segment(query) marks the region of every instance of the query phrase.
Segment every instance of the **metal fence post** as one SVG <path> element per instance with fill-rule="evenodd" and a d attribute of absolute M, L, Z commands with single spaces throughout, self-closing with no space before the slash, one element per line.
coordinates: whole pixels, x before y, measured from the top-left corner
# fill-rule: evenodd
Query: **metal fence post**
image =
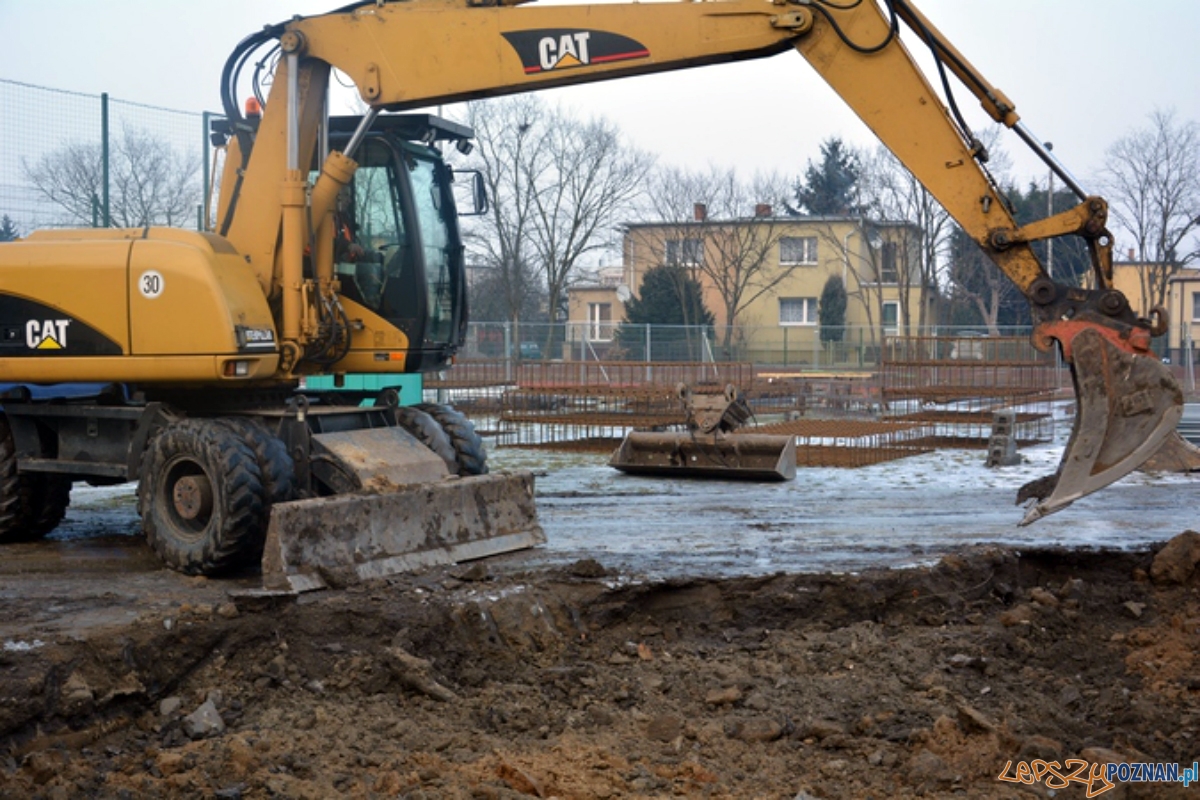
<path fill-rule="evenodd" d="M 506 383 L 512 383 L 513 379 L 513 358 L 512 325 L 511 321 L 505 321 L 503 325 L 504 348 L 505 362 L 505 377 Z"/>
<path fill-rule="evenodd" d="M 645 326 L 645 360 L 647 364 L 646 371 L 646 378 L 647 382 L 652 381 L 652 371 L 650 365 L 652 360 L 651 339 L 651 326 L 648 322 Z"/>
<path fill-rule="evenodd" d="M 111 227 L 110 202 L 110 152 L 109 129 L 109 97 L 107 93 L 101 93 L 101 135 L 102 157 L 102 196 L 103 228 Z"/>

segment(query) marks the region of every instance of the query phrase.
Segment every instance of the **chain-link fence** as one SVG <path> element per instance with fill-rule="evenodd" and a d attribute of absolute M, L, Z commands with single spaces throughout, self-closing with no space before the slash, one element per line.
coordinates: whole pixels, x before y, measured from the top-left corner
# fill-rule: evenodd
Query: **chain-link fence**
<path fill-rule="evenodd" d="M 881 333 L 877 327 L 845 326 L 823 342 L 818 326 L 736 326 L 725 346 L 725 329 L 695 326 L 565 323 L 526 323 L 474 322 L 469 325 L 466 348 L 460 357 L 473 361 L 676 362 L 746 362 L 761 366 L 807 370 L 872 370 L 879 366 Z M 983 328 L 931 328 L 922 335 L 953 338 L 954 352 L 947 357 L 966 359 L 978 358 L 990 336 Z M 1005 328 L 995 334 L 1007 337 L 1029 336 L 1029 328 Z M 891 330 L 883 332 L 889 337 L 899 334 Z"/>
<path fill-rule="evenodd" d="M 20 236 L 42 227 L 69 226 L 138 226 L 149 224 L 196 228 L 208 175 L 207 114 L 163 108 L 97 95 L 61 90 L 0 79 L 0 194 L 0 219 L 7 216 Z"/>

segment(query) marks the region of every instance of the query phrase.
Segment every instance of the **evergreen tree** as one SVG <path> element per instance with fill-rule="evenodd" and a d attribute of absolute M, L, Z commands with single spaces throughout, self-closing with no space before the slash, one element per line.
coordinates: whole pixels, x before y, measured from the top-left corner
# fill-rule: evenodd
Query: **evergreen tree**
<path fill-rule="evenodd" d="M 712 326 L 715 321 L 714 315 L 704 305 L 700 284 L 682 267 L 670 265 L 651 268 L 645 273 L 638 298 L 630 298 L 625 307 L 625 318 L 628 323 L 640 325 L 693 325 Z"/>
<path fill-rule="evenodd" d="M 819 334 L 822 343 L 843 341 L 845 330 L 845 318 L 848 300 L 848 295 L 842 278 L 837 275 L 832 275 L 827 279 L 820 296 L 818 308 Z"/>
<path fill-rule="evenodd" d="M 19 236 L 19 232 L 14 221 L 6 214 L 0 220 L 0 242 L 15 241 Z"/>
<path fill-rule="evenodd" d="M 638 296 L 625 303 L 625 321 L 618 330 L 615 338 L 630 358 L 641 360 L 701 360 L 704 352 L 702 344 L 715 322 L 715 317 L 704 305 L 701 285 L 686 268 L 674 265 L 653 267 L 645 273 Z M 647 326 L 651 326 L 652 353 L 646 350 Z"/>
<path fill-rule="evenodd" d="M 858 156 L 837 137 L 831 137 L 820 145 L 821 161 L 818 165 L 809 161 L 804 177 L 795 186 L 794 195 L 798 207 L 794 211 L 816 216 L 857 214 L 860 210 L 856 197 L 861 167 Z"/>

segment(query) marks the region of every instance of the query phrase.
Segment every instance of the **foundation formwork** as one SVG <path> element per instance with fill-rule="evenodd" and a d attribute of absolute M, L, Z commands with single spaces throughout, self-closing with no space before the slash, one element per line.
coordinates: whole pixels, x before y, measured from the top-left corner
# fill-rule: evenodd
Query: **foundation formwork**
<path fill-rule="evenodd" d="M 427 376 L 426 387 L 472 416 L 481 432 L 496 436 L 500 446 L 541 447 L 584 452 L 610 452 L 630 430 L 686 431 L 687 418 L 675 388 L 682 383 L 701 393 L 735 385 L 755 414 L 745 432 L 796 436 L 798 465 L 820 467 L 867 466 L 943 447 L 986 448 L 996 411 L 1011 410 L 1017 415 L 1013 435 L 1020 446 L 1049 441 L 1053 436 L 1052 402 L 1069 394 L 1070 381 L 1053 356 L 1037 352 L 1024 337 L 893 337 L 886 340 L 878 373 L 792 373 L 762 370 L 749 363 L 588 361 L 573 362 L 463 361 L 442 376 Z"/>
<path fill-rule="evenodd" d="M 929 425 L 929 446 L 986 448 L 996 411 L 1011 410 L 1017 415 L 1012 435 L 1021 446 L 1049 441 L 1054 434 L 1052 407 L 1055 400 L 1069 395 L 1070 380 L 1054 355 L 1037 351 L 1026 337 L 954 337 L 893 337 L 886 340 L 881 362 L 880 391 L 883 418 Z"/>

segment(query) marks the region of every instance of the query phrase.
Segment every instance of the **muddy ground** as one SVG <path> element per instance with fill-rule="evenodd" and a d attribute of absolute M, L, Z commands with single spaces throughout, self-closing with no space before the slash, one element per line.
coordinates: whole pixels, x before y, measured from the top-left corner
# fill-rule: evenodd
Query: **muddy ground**
<path fill-rule="evenodd" d="M 1200 675 L 1192 661 L 1200 640 L 1200 535 L 1189 532 L 1142 552 L 962 550 L 927 568 L 849 574 L 638 582 L 584 560 L 564 568 L 524 568 L 519 556 L 284 600 L 244 593 L 253 582 L 192 579 L 148 567 L 115 577 L 89 560 L 142 558 L 125 542 L 76 563 L 69 578 L 21 570 L 22 550 L 4 562 L 0 612 L 0 798 L 330 798 L 707 797 L 720 798 L 1051 797 L 1046 780 L 1027 786 L 997 779 L 1022 761 L 1164 761 L 1190 765 L 1200 752 Z M 1196 786 L 1132 784 L 1103 793 L 1110 797 L 1188 797 Z M 1086 796 L 1078 784 L 1055 796 Z"/>

